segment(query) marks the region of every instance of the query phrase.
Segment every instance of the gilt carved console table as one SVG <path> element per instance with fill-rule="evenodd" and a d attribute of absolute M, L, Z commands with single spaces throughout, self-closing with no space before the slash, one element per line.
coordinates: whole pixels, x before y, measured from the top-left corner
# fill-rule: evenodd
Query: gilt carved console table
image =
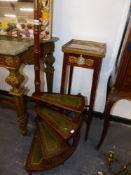
<path fill-rule="evenodd" d="M 7 78 L 5 80 L 11 87 L 10 93 L 12 98 L 10 100 L 0 99 L 0 104 L 7 104 L 15 109 L 16 109 L 18 117 L 19 127 L 22 134 L 25 135 L 27 131 L 26 123 L 26 116 L 24 106 L 24 100 L 25 88 L 21 86 L 25 78 L 20 72 L 20 68 L 22 64 L 33 64 L 34 62 L 33 47 L 33 40 L 21 39 L 16 39 L 0 37 L 0 67 L 4 67 L 9 70 L 9 74 Z M 55 60 L 53 56 L 54 48 L 54 42 L 58 40 L 58 38 L 52 38 L 52 39 L 45 41 L 41 41 L 41 59 L 42 61 L 45 65 L 45 70 L 47 81 L 47 86 L 48 92 L 52 92 L 53 80 L 53 75 L 54 71 L 53 64 Z"/>

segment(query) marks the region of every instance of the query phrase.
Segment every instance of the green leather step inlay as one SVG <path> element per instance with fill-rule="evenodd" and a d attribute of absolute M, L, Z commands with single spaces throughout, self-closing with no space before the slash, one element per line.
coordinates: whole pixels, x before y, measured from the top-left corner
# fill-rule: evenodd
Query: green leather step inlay
<path fill-rule="evenodd" d="M 76 108 L 80 108 L 82 104 L 82 98 L 78 96 L 69 96 L 58 94 L 46 94 L 42 96 L 44 97 L 42 98 L 46 98 L 45 99 L 53 101 L 55 103 L 59 103 L 63 105 L 70 106 Z"/>
<path fill-rule="evenodd" d="M 54 129 L 62 136 L 64 137 L 62 138 L 68 139 L 75 131 L 80 125 L 80 123 L 79 121 L 76 125 L 76 123 L 72 123 L 74 122 L 70 119 L 69 120 L 69 116 L 66 116 L 66 115 L 51 109 L 52 108 L 44 108 L 46 107 L 42 108 L 42 107 L 36 111 L 40 114 L 40 115 L 42 119 L 50 125 L 50 127 L 54 127 L 52 128 Z"/>
<path fill-rule="evenodd" d="M 31 164 L 38 164 L 42 162 L 43 157 L 41 148 L 39 140 L 37 137 L 35 137 L 32 145 L 32 151 Z"/>
<path fill-rule="evenodd" d="M 56 155 L 65 150 L 68 146 L 66 143 L 62 142 L 62 140 L 49 128 L 42 122 L 38 122 L 38 128 L 40 132 L 41 147 L 43 151 L 44 155 L 44 159 L 45 157 L 46 159 Z"/>
<path fill-rule="evenodd" d="M 74 108 L 71 110 L 75 109 L 79 111 L 79 109 L 80 111 L 82 107 L 83 109 L 84 104 L 84 100 L 82 96 L 69 95 L 65 95 L 59 94 L 55 93 L 57 94 L 43 94 L 40 96 L 36 96 L 34 95 L 33 97 L 40 100 L 51 104 L 56 106 L 60 107 L 60 106 L 64 108 L 64 107 L 71 108 L 69 109 Z"/>
<path fill-rule="evenodd" d="M 36 169 L 36 170 L 40 168 L 43 164 L 43 155 L 40 143 L 40 140 L 38 135 L 38 131 L 35 131 L 31 145 L 28 156 L 26 161 L 25 168 L 28 170 L 32 170 Z"/>

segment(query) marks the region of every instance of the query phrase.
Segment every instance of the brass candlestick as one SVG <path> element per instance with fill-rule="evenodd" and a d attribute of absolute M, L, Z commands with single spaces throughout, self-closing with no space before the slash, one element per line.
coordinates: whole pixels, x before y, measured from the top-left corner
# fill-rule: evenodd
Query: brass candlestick
<path fill-rule="evenodd" d="M 105 154 L 106 159 L 109 171 L 113 174 L 111 175 L 131 175 L 131 161 L 130 161 L 126 163 L 124 163 L 118 166 L 118 168 L 114 169 L 115 165 L 116 162 L 118 165 L 118 160 L 116 156 L 116 153 L 113 151 L 111 150 L 106 153 L 108 154 Z M 106 172 L 102 171 L 99 171 L 95 174 L 98 175 L 107 175 Z"/>
<path fill-rule="evenodd" d="M 109 171 L 113 173 L 111 174 L 118 175 L 131 175 L 131 161 L 128 162 L 121 165 L 116 169 L 118 170 L 114 170 L 113 167 L 115 163 L 117 163 L 118 160 L 117 160 L 115 152 L 111 151 L 110 151 L 106 154 L 106 158 L 109 170 L 111 170 Z"/>

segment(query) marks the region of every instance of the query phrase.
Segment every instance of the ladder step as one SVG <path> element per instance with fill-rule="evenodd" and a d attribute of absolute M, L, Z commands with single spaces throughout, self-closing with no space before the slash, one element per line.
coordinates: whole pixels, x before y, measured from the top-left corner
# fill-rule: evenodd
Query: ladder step
<path fill-rule="evenodd" d="M 46 107 L 38 107 L 36 108 L 35 109 L 36 113 L 40 116 L 47 125 L 51 128 L 62 138 L 66 140 L 71 138 L 80 127 L 81 125 L 82 117 L 79 117 L 79 118 L 76 123 L 68 114 L 68 116 L 62 113 L 50 108 Z M 78 116 L 77 117 L 78 119 Z"/>
<path fill-rule="evenodd" d="M 37 126 L 36 131 L 33 138 L 29 153 L 27 159 L 25 167 L 27 171 L 41 171 L 49 169 L 61 164 L 72 155 L 73 152 L 75 151 L 77 144 L 73 145 L 69 145 L 67 142 L 63 142 L 57 135 L 40 120 L 37 120 Z"/>
<path fill-rule="evenodd" d="M 40 171 L 43 166 L 43 154 L 41 149 L 40 140 L 38 135 L 38 131 L 36 130 L 34 134 L 32 142 L 30 148 L 28 156 L 26 160 L 25 169 L 28 171 Z"/>
<path fill-rule="evenodd" d="M 68 148 L 71 146 L 66 143 L 68 142 L 65 142 L 57 136 L 57 134 L 51 129 L 42 121 L 39 121 L 38 124 L 38 128 L 42 149 L 43 153 L 45 157 L 45 159 L 47 159 L 51 158 L 60 154 Z"/>
<path fill-rule="evenodd" d="M 40 95 L 35 95 L 35 93 L 32 97 L 36 100 L 37 100 L 53 105 L 57 107 L 59 107 L 63 109 L 69 110 L 70 111 L 79 112 L 79 113 L 83 111 L 84 109 L 85 104 L 85 100 L 83 96 L 77 95 L 69 95 L 54 93 L 51 94 L 47 93 L 43 93 Z"/>

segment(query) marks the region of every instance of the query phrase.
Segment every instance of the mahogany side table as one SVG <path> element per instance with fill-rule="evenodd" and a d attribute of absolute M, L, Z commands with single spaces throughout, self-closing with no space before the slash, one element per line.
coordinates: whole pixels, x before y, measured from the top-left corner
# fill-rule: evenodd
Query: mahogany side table
<path fill-rule="evenodd" d="M 89 41 L 77 40 L 74 39 L 62 46 L 62 50 L 64 53 L 63 67 L 62 71 L 61 88 L 60 92 L 64 95 L 67 91 L 69 95 L 70 94 L 71 90 L 73 74 L 73 70 L 75 66 L 84 68 L 93 69 L 93 77 L 91 91 L 90 97 L 90 101 L 88 106 L 89 110 L 88 111 L 88 116 L 86 120 L 86 127 L 85 140 L 87 140 L 88 136 L 88 134 L 92 120 L 92 115 L 94 104 L 96 92 L 96 90 L 98 82 L 100 69 L 101 67 L 102 59 L 105 55 L 106 51 L 106 45 L 105 43 L 101 43 Z M 69 80 L 68 87 L 67 86 L 67 79 Z M 68 66 L 71 69 L 67 69 Z"/>

